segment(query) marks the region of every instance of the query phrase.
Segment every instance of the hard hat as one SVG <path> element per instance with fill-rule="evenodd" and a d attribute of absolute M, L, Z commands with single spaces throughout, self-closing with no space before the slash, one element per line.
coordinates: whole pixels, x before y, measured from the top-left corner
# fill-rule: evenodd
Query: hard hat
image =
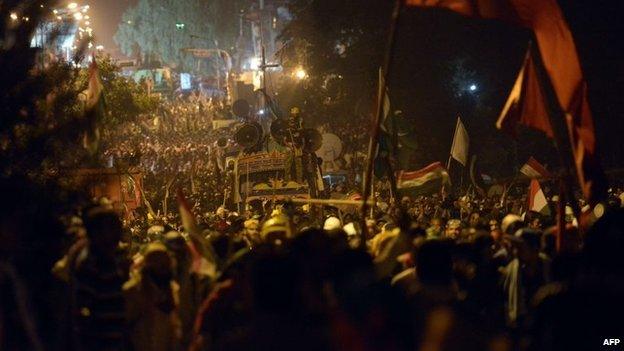
<path fill-rule="evenodd" d="M 327 218 L 324 223 L 323 229 L 327 231 L 329 231 L 339 229 L 342 227 L 340 220 L 336 217 L 332 216 L 332 217 Z"/>
<path fill-rule="evenodd" d="M 257 229 L 259 225 L 259 221 L 256 219 L 252 219 L 249 219 L 244 222 L 244 228 L 247 229 Z"/>
<path fill-rule="evenodd" d="M 290 114 L 300 114 L 300 109 L 298 107 L 294 107 L 290 109 Z"/>
<path fill-rule="evenodd" d="M 513 214 L 507 214 L 503 219 L 501 223 L 501 228 L 502 232 L 507 234 L 514 234 L 511 232 L 515 232 L 515 230 L 511 230 L 512 229 L 512 225 L 517 222 L 522 222 L 522 218 L 520 216 Z M 509 230 L 511 231 L 508 233 L 508 229 Z"/>
<path fill-rule="evenodd" d="M 278 215 L 274 216 L 265 222 L 262 227 L 261 235 L 264 240 L 270 242 L 280 241 L 285 239 L 291 237 L 290 225 L 288 219 L 285 215 Z"/>
<path fill-rule="evenodd" d="M 348 236 L 354 236 L 358 234 L 357 228 L 356 228 L 354 223 L 352 222 L 343 227 L 343 229 Z"/>

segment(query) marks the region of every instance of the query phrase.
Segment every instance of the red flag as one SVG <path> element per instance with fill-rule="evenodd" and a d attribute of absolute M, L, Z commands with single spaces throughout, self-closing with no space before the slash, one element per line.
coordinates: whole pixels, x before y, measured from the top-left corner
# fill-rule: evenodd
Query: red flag
<path fill-rule="evenodd" d="M 535 64 L 529 51 L 525 58 L 523 65 L 507 100 L 502 110 L 496 123 L 497 128 L 503 130 L 514 137 L 517 136 L 517 127 L 521 125 L 544 132 L 549 138 L 554 138 L 554 134 L 548 116 L 548 112 L 544 101 L 546 101 L 535 68 Z"/>
<path fill-rule="evenodd" d="M 596 203 L 605 192 L 606 187 L 604 174 L 597 159 L 595 136 L 592 116 L 587 99 L 587 90 L 572 34 L 556 1 L 555 0 L 406 0 L 407 6 L 441 7 L 450 9 L 464 15 L 485 18 L 497 18 L 529 28 L 534 32 L 544 69 L 552 85 L 557 104 L 567 116 L 568 130 L 572 143 L 572 151 L 575 157 L 578 178 L 585 196 L 591 203 Z M 543 131 L 549 136 L 553 136 L 552 128 L 547 114 L 549 101 L 544 98 L 544 82 L 537 79 L 536 64 L 530 54 L 525 62 L 503 112 L 513 112 L 502 116 L 497 124 L 501 129 L 508 125 L 522 124 Z"/>

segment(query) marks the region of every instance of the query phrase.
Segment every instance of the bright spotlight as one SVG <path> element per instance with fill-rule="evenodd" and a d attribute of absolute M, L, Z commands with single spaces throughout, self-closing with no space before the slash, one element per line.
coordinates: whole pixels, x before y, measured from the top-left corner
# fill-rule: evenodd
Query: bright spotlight
<path fill-rule="evenodd" d="M 265 110 L 264 109 L 260 109 L 259 111 L 258 109 L 258 115 L 264 115 L 265 114 Z"/>
<path fill-rule="evenodd" d="M 73 16 L 75 20 L 79 21 L 83 19 L 83 17 L 82 13 L 78 12 L 75 12 Z"/>
<path fill-rule="evenodd" d="M 260 67 L 261 63 L 261 59 L 256 57 L 257 58 L 254 58 L 250 59 L 249 66 L 251 70 L 258 70 Z"/>
<path fill-rule="evenodd" d="M 307 76 L 307 75 L 306 71 L 301 68 L 300 68 L 295 71 L 295 77 L 298 79 L 302 80 L 306 78 Z"/>
<path fill-rule="evenodd" d="M 10 16 L 11 20 L 13 20 L 14 21 L 18 19 L 18 17 L 16 13 L 11 13 Z"/>
<path fill-rule="evenodd" d="M 67 6 L 68 9 L 76 9 L 78 6 L 78 4 L 74 2 L 70 3 Z"/>
<path fill-rule="evenodd" d="M 472 86 L 471 84 L 469 88 L 471 92 L 472 90 L 473 92 L 477 90 L 477 86 L 475 84 L 472 84 Z"/>

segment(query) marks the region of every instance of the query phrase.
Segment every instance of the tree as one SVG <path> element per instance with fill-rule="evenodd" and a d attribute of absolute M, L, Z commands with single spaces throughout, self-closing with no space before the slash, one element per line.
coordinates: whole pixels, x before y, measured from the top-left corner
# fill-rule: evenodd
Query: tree
<path fill-rule="evenodd" d="M 150 113 L 156 110 L 159 104 L 159 98 L 149 95 L 141 85 L 136 83 L 131 79 L 125 77 L 120 74 L 120 69 L 109 56 L 105 57 L 97 57 L 98 68 L 103 87 L 103 91 L 106 103 L 107 112 L 106 116 L 102 122 L 103 125 L 111 127 L 125 122 L 134 121 L 139 115 Z M 88 70 L 81 70 L 78 84 L 86 89 L 88 77 Z"/>
<path fill-rule="evenodd" d="M 9 24 L 4 22 L 8 17 L 4 15 L 0 23 L 0 41 L 5 43 L 0 50 L 0 62 L 5 69 L 0 85 L 0 177 L 15 175 L 40 179 L 49 174 L 55 157 L 72 149 L 67 147 L 77 140 L 83 128 L 78 101 L 78 88 L 75 84 L 78 72 L 68 64 L 52 63 L 43 70 L 40 52 L 36 49 L 30 47 L 30 40 L 43 16 L 43 4 L 30 4 L 22 6 L 13 1 L 4 3 L 0 7 L 3 13 L 17 11 L 30 21 L 15 20 Z"/>
<path fill-rule="evenodd" d="M 366 106 L 358 112 L 371 112 L 377 85 L 377 72 L 382 63 L 383 51 L 386 46 L 386 40 L 392 2 L 357 0 L 342 1 L 320 0 L 313 1 L 295 0 L 288 6 L 294 18 L 286 27 L 279 38 L 287 44 L 280 54 L 285 71 L 292 71 L 301 66 L 307 71 L 309 77 L 304 85 L 300 85 L 297 96 L 287 93 L 294 91 L 288 86 L 295 83 L 290 82 L 280 94 L 282 100 L 289 99 L 291 105 L 308 106 L 309 110 L 320 114 L 326 121 L 335 118 L 349 118 L 358 114 L 356 106 Z"/>
<path fill-rule="evenodd" d="M 198 0 L 140 0 L 135 7 L 130 7 L 123 15 L 114 38 L 115 42 L 119 45 L 123 53 L 129 56 L 137 56 L 147 60 L 156 58 L 169 65 L 182 68 L 191 64 L 190 58 L 180 50 L 188 47 L 209 48 L 216 48 L 215 35 L 213 25 L 207 18 L 211 18 L 211 7 L 209 2 Z"/>

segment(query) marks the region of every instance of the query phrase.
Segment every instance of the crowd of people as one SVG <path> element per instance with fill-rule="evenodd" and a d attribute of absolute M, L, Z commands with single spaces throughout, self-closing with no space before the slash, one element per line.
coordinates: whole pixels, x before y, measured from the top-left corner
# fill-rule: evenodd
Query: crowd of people
<path fill-rule="evenodd" d="M 218 125 L 224 121 L 242 122 L 232 114 L 231 107 L 221 100 L 215 99 L 208 99 L 199 95 L 192 94 L 172 101 L 164 101 L 158 113 L 142 116 L 135 121 L 125 123 L 108 132 L 102 152 L 103 163 L 111 167 L 132 168 L 143 174 L 143 189 L 145 197 L 155 210 L 160 209 L 160 214 L 165 217 L 172 214 L 166 206 L 167 194 L 180 187 L 190 190 L 192 199 L 199 213 L 214 212 L 232 192 L 231 183 L 228 173 L 227 156 L 235 156 L 240 150 L 232 138 L 239 123 L 227 123 Z M 315 126 L 322 133 L 334 133 L 342 140 L 343 153 L 332 165 L 332 171 L 347 171 L 353 179 L 363 173 L 362 163 L 368 142 L 365 124 L 336 122 Z"/>
<path fill-rule="evenodd" d="M 373 209 L 362 218 L 358 207 L 347 205 L 304 205 L 272 199 L 240 207 L 228 201 L 228 167 L 222 159 L 232 143 L 232 128 L 213 128 L 213 121 L 232 119 L 227 105 L 195 98 L 164 104 L 161 112 L 115 130 L 105 148 L 105 158 L 116 166 L 138 167 L 144 177 L 142 196 L 146 201 L 133 216 L 118 213 L 104 197 L 78 209 L 54 202 L 49 188 L 41 189 L 23 180 L 2 180 L 0 189 L 11 201 L 0 202 L 0 350 L 123 350 L 146 351 L 255 350 L 540 350 L 599 350 L 604 339 L 622 337 L 624 324 L 616 322 L 624 313 L 624 269 L 618 258 L 624 247 L 624 198 L 620 189 L 612 189 L 610 201 L 580 216 L 571 210 L 561 213 L 564 224 L 558 224 L 557 196 L 545 185 L 551 215 L 528 211 L 525 186 L 507 189 L 504 196 L 489 196 L 475 191 L 459 195 L 445 192 L 417 197 L 393 194 L 387 181 L 376 182 Z M 353 133 L 359 127 L 343 124 L 320 126 L 322 131 L 338 134 L 345 144 L 341 165 L 347 177 L 327 189 L 327 197 L 344 199 L 358 191 L 366 133 Z M 176 201 L 176 189 L 185 189 L 187 198 L 180 192 Z"/>
<path fill-rule="evenodd" d="M 0 281 L 0 345 L 3 350 L 465 350 L 599 350 L 603 339 L 622 336 L 621 314 L 624 272 L 618 258 L 624 247 L 624 215 L 617 190 L 585 229 L 572 213 L 565 217 L 565 230 L 560 233 L 553 226 L 557 218 L 523 210 L 521 194 L 511 193 L 504 204 L 498 198 L 438 196 L 391 198 L 382 189 L 363 235 L 357 210 L 339 206 L 319 208 L 272 201 L 238 214 L 221 206 L 207 216 L 195 215 L 182 197 L 180 214 L 164 222 L 154 218 L 139 239 L 105 200 L 76 210 L 59 222 L 44 204 L 32 205 L 42 192 L 13 184 L 1 184 L 15 201 L 2 204 L 3 245 Z M 51 238 L 38 242 L 28 242 L 45 227 Z M 63 232 L 62 239 L 50 245 L 56 232 Z"/>

